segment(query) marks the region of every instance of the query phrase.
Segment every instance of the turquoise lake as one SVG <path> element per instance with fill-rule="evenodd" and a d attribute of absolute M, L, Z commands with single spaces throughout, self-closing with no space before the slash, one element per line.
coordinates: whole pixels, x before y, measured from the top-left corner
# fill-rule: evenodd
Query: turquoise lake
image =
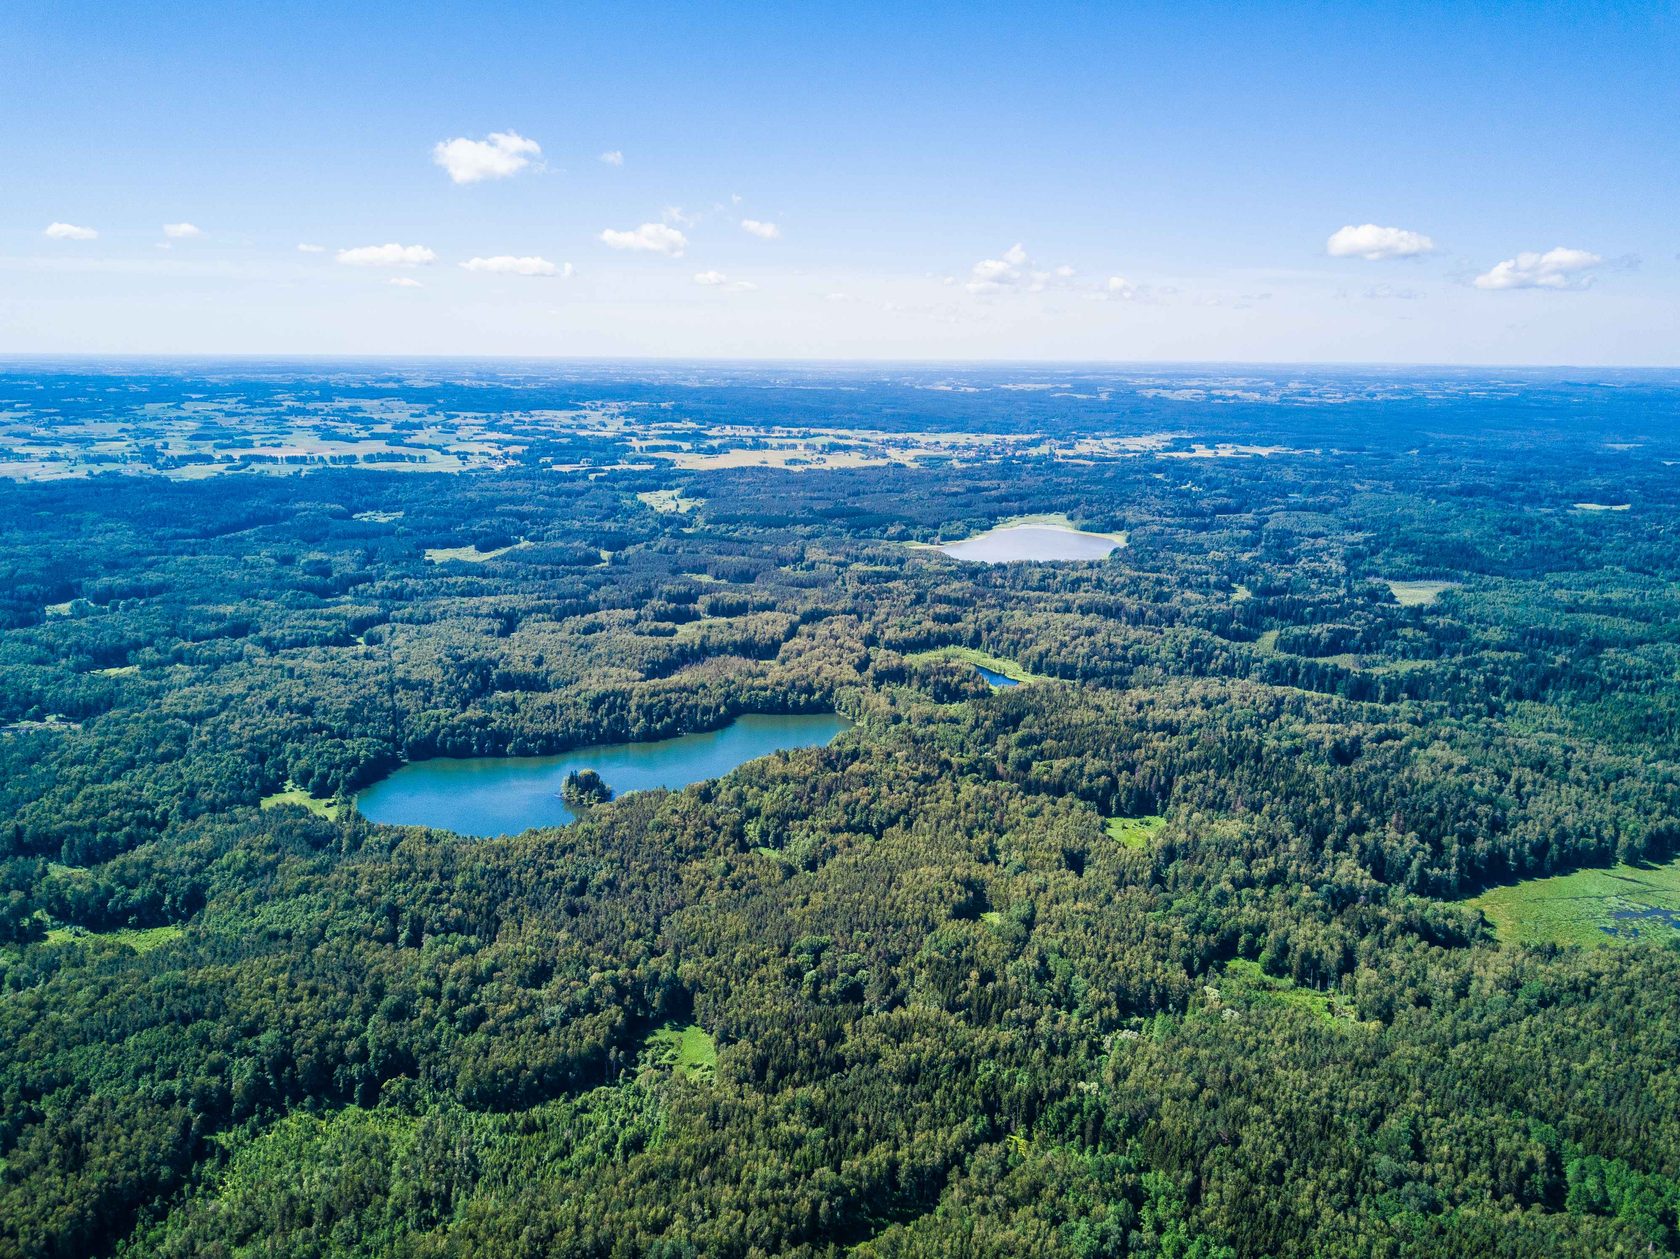
<path fill-rule="evenodd" d="M 682 787 L 722 775 L 744 763 L 780 750 L 824 745 L 853 723 L 831 714 L 747 714 L 718 730 L 653 741 L 584 747 L 552 756 L 518 757 L 436 758 L 411 763 L 360 792 L 356 808 L 370 820 L 393 824 L 430 826 L 480 838 L 512 834 L 529 828 L 567 825 L 579 816 L 558 795 L 565 777 L 574 770 L 595 769 L 617 797 L 636 790 Z"/>
<path fill-rule="evenodd" d="M 1120 545 L 1116 538 L 1053 525 L 1019 525 L 997 528 L 963 541 L 938 546 L 938 550 L 956 559 L 989 563 L 1041 561 L 1096 560 L 1105 557 Z"/>

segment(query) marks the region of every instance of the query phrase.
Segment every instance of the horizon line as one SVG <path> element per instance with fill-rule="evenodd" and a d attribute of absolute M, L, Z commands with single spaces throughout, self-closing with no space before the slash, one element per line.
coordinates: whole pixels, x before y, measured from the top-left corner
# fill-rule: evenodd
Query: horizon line
<path fill-rule="evenodd" d="M 64 360 L 165 362 L 514 363 L 596 365 L 657 365 L 661 364 L 786 367 L 1065 368 L 1142 369 L 1184 368 L 1424 370 L 1443 371 L 1500 371 L 1680 373 L 1680 364 L 1643 363 L 1447 362 L 1432 360 L 1291 359 L 1084 359 L 797 357 L 609 355 L 523 355 L 484 353 L 392 353 L 213 351 L 65 351 L 0 351 L 0 364 L 44 363 Z"/>

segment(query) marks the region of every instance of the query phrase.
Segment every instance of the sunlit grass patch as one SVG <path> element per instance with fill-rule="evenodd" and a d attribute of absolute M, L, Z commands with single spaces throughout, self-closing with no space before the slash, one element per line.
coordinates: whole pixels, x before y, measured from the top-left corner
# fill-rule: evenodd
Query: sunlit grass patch
<path fill-rule="evenodd" d="M 652 509 L 661 513 L 684 514 L 691 512 L 702 503 L 703 499 L 685 497 L 679 489 L 660 490 L 639 492 L 635 495 L 637 499 Z"/>
<path fill-rule="evenodd" d="M 337 817 L 338 805 L 333 801 L 314 797 L 288 780 L 284 790 L 264 797 L 258 802 L 261 808 L 266 809 L 287 804 L 299 805 L 322 817 L 332 820 Z"/>
<path fill-rule="evenodd" d="M 1507 943 L 1556 943 L 1588 946 L 1635 938 L 1675 939 L 1680 916 L 1680 860 L 1659 866 L 1618 865 L 1610 868 L 1581 870 L 1570 874 L 1533 879 L 1483 892 L 1466 903 L 1486 915 L 1500 941 Z"/>
<path fill-rule="evenodd" d="M 176 924 L 148 928 L 123 928 L 100 932 L 92 932 L 80 927 L 62 927 L 49 929 L 45 937 L 50 944 L 79 939 L 100 939 L 124 945 L 143 954 L 182 936 L 182 928 Z"/>
<path fill-rule="evenodd" d="M 1275 1005 L 1296 1009 L 1327 1021 L 1346 1024 L 1358 1021 L 1355 1010 L 1337 994 L 1297 985 L 1292 979 L 1268 975 L 1255 960 L 1231 959 L 1211 988 L 1210 1000 L 1216 1004 L 1239 1008 L 1257 1004 Z"/>
<path fill-rule="evenodd" d="M 956 646 L 947 646 L 907 654 L 906 659 L 917 662 L 938 659 L 950 659 L 988 670 L 1021 684 L 1027 684 L 1052 680 L 1048 676 L 1034 673 L 1014 661 L 972 648 Z"/>
<path fill-rule="evenodd" d="M 1129 848 L 1145 850 L 1149 847 L 1154 836 L 1166 822 L 1163 815 L 1151 815 L 1140 817 L 1110 817 L 1104 819 L 1104 832 L 1111 839 Z"/>
<path fill-rule="evenodd" d="M 1397 602 L 1403 607 L 1431 605 L 1445 591 L 1456 587 L 1462 583 L 1442 580 L 1429 581 L 1421 580 L 1388 580 L 1383 583 L 1388 586 Z"/>
<path fill-rule="evenodd" d="M 669 1023 L 650 1034 L 644 1045 L 644 1061 L 647 1065 L 667 1069 L 686 1079 L 708 1081 L 712 1079 L 717 1061 L 717 1049 L 713 1037 L 697 1025 Z"/>

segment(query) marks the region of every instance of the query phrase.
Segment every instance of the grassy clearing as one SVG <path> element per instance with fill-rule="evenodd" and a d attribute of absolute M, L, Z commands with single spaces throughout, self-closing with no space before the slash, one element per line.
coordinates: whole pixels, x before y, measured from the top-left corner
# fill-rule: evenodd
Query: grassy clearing
<path fill-rule="evenodd" d="M 89 671 L 92 675 L 110 677 L 133 676 L 139 674 L 139 666 L 133 664 L 95 669 Z"/>
<path fill-rule="evenodd" d="M 1434 603 L 1440 594 L 1461 584 L 1453 581 L 1388 580 L 1384 583 L 1389 587 L 1396 601 L 1402 606 L 1422 606 Z"/>
<path fill-rule="evenodd" d="M 1165 823 L 1164 815 L 1151 815 L 1142 817 L 1110 817 L 1104 819 L 1104 832 L 1111 839 L 1126 847 L 1141 850 L 1148 850 L 1154 836 Z"/>
<path fill-rule="evenodd" d="M 1035 674 L 1013 661 L 972 648 L 952 646 L 937 648 L 907 654 L 906 659 L 913 661 L 923 661 L 935 659 L 948 659 L 958 661 L 995 672 L 1022 684 L 1028 684 L 1053 680 L 1046 675 Z"/>
<path fill-rule="evenodd" d="M 1363 658 L 1354 653 L 1341 653 L 1335 655 L 1318 657 L 1323 663 L 1352 670 L 1363 668 Z"/>
<path fill-rule="evenodd" d="M 124 945 L 139 953 L 146 953 L 181 936 L 182 928 L 176 924 L 149 928 L 124 928 L 101 932 L 92 932 L 80 927 L 61 927 L 48 930 L 46 938 L 49 943 L 56 943 L 79 939 L 101 939 Z"/>
<path fill-rule="evenodd" d="M 1607 869 L 1589 869 L 1491 889 L 1466 902 L 1486 915 L 1501 943 L 1553 943 L 1589 946 L 1633 938 L 1674 939 L 1676 927 L 1661 915 L 1680 913 L 1680 860 L 1659 866 L 1618 865 Z"/>
<path fill-rule="evenodd" d="M 705 500 L 698 498 L 686 498 L 678 489 L 641 492 L 636 494 L 637 499 L 652 509 L 663 513 L 686 514 L 696 509 Z"/>
<path fill-rule="evenodd" d="M 292 804 L 299 805 L 322 817 L 332 820 L 337 818 L 338 806 L 334 801 L 314 797 L 288 780 L 284 790 L 262 798 L 259 802 L 260 808 L 267 809 L 281 805 Z"/>
<path fill-rule="evenodd" d="M 62 732 L 80 729 L 80 723 L 69 721 L 60 714 L 48 714 L 44 720 L 21 720 L 0 726 L 0 734 L 22 734 L 44 732 Z"/>
<path fill-rule="evenodd" d="M 1215 1004 L 1242 1008 L 1257 1005 L 1281 1006 L 1298 1010 L 1328 1022 L 1350 1025 L 1357 1023 L 1356 1012 L 1336 994 L 1298 986 L 1291 979 L 1274 977 L 1265 973 L 1256 961 L 1234 958 L 1227 963 L 1210 996 Z"/>
<path fill-rule="evenodd" d="M 1256 649 L 1263 652 L 1270 653 L 1277 651 L 1277 643 L 1280 633 L 1279 629 L 1268 629 L 1260 634 L 1255 643 Z"/>
<path fill-rule="evenodd" d="M 1604 504 L 1589 502 L 1577 502 L 1572 505 L 1578 510 L 1592 512 L 1625 512 L 1631 510 L 1631 504 L 1627 503 L 1615 504 Z"/>
<path fill-rule="evenodd" d="M 648 1065 L 669 1070 L 685 1079 L 707 1082 L 713 1078 L 717 1060 L 717 1049 L 713 1037 L 697 1025 L 669 1023 L 653 1032 L 644 1044 L 644 1060 Z"/>

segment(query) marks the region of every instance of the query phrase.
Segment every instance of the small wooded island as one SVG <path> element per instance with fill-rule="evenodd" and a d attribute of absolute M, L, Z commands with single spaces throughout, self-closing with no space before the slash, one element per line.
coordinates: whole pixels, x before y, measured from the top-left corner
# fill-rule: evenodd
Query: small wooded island
<path fill-rule="evenodd" d="M 595 769 L 586 769 L 571 771 L 564 779 L 560 793 L 563 800 L 572 807 L 585 807 L 610 801 L 613 797 L 613 792 Z"/>

